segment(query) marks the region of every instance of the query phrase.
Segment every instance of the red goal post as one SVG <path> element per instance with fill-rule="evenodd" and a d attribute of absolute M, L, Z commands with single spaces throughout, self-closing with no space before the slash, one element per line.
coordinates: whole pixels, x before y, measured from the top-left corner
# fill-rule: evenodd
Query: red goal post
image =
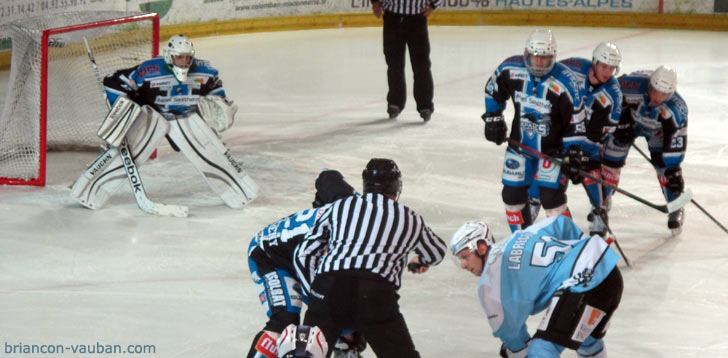
<path fill-rule="evenodd" d="M 119 69 L 131 67 L 158 55 L 159 47 L 159 17 L 156 13 L 135 15 L 121 12 L 77 12 L 42 16 L 11 24 L 13 47 L 9 88 L 5 107 L 0 118 L 0 184 L 44 186 L 46 181 L 46 151 L 51 150 L 66 151 L 98 147 L 101 143 L 95 132 L 108 110 L 83 44 L 83 38 L 87 38 L 95 57 L 102 76 Z"/>

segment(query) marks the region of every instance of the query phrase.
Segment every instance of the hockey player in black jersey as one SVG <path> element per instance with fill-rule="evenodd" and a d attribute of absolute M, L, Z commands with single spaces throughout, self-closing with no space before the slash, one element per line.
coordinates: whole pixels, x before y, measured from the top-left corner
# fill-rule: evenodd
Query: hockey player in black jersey
<path fill-rule="evenodd" d="M 303 289 L 310 286 L 317 262 L 316 257 L 311 257 L 309 272 L 296 272 L 293 265 L 293 252 L 328 204 L 342 198 L 355 194 L 354 188 L 347 183 L 339 172 L 334 170 L 326 170 L 321 172 L 314 184 L 317 190 L 313 203 L 313 208 L 299 211 L 269 225 L 259 232 L 250 243 L 248 251 L 248 263 L 252 277 L 258 288 L 258 296 L 269 318 L 264 328 L 254 338 L 247 358 L 275 358 L 275 341 L 279 338 L 279 334 L 290 324 L 299 325 L 302 303 L 308 303 L 308 293 Z M 341 337 L 339 343 L 333 348 L 335 357 L 358 357 L 358 352 L 364 349 L 366 344 L 360 334 L 348 330 L 346 337 Z M 307 285 L 301 285 L 300 281 L 308 281 Z"/>

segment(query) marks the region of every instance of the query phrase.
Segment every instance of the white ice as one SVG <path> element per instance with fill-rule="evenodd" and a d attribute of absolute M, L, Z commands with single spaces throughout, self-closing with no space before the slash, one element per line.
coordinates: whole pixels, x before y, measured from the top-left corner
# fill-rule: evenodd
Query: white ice
<path fill-rule="evenodd" d="M 406 109 L 396 121 L 386 119 L 386 68 L 382 52 L 381 28 L 339 29 L 238 35 L 194 40 L 198 55 L 219 67 L 228 95 L 241 106 L 235 125 L 223 135 L 226 144 L 264 190 L 259 199 L 240 211 L 229 209 L 209 189 L 185 158 L 164 144 L 158 159 L 141 168 L 148 193 L 153 200 L 191 206 L 188 219 L 157 217 L 140 212 L 126 186 L 100 211 L 87 210 L 70 199 L 68 186 L 96 154 L 50 154 L 47 187 L 0 187 L 0 343 L 12 344 L 154 344 L 157 352 L 147 357 L 242 357 L 266 320 L 247 267 L 246 254 L 251 236 L 269 223 L 311 204 L 314 178 L 322 168 L 338 168 L 352 184 L 361 190 L 360 173 L 370 157 L 390 157 L 399 162 L 405 187 L 400 201 L 416 210 L 446 242 L 463 221 L 485 217 L 501 240 L 509 234 L 500 195 L 500 176 L 504 147 L 484 141 L 482 120 L 484 83 L 498 64 L 508 56 L 521 53 L 530 27 L 434 27 L 430 27 L 436 110 L 430 123 L 422 125 L 410 93 Z M 728 236 L 693 205 L 687 206 L 684 232 L 671 238 L 665 215 L 625 196 L 615 196 L 610 223 L 633 268 L 620 264 L 625 280 L 624 296 L 605 339 L 611 357 L 728 357 Z M 679 75 L 678 90 L 690 105 L 689 145 L 683 169 L 695 199 L 721 221 L 728 224 L 728 118 L 728 38 L 725 33 L 631 29 L 554 28 L 560 57 L 591 57 L 591 51 L 602 39 L 617 43 L 624 56 L 622 73 L 665 65 L 675 66 Z M 499 346 L 477 301 L 476 278 L 447 260 L 423 275 L 404 274 L 400 304 L 416 345 L 423 357 L 496 357 Z M 664 203 L 652 167 L 632 150 L 620 186 L 655 203 Z M 582 187 L 569 189 L 569 203 L 577 224 L 586 229 L 589 204 Z M 538 324 L 539 316 L 528 321 L 531 333 Z M 42 355 L 7 354 L 2 357 L 33 357 Z M 84 357 L 67 351 L 63 357 Z M 408 63 L 408 81 L 411 94 L 411 71 Z"/>

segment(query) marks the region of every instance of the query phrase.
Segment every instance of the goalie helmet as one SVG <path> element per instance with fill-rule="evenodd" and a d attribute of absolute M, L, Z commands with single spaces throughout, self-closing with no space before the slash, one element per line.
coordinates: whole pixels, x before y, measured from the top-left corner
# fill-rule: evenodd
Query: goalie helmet
<path fill-rule="evenodd" d="M 671 95 L 676 91 L 677 81 L 677 74 L 675 70 L 663 65 L 658 68 L 651 74 L 649 79 L 650 87 L 655 90 L 666 94 Z"/>
<path fill-rule="evenodd" d="M 163 53 L 164 59 L 167 65 L 171 67 L 175 76 L 180 82 L 184 82 L 186 80 L 189 69 L 192 64 L 195 52 L 192 42 L 185 35 L 175 35 L 170 38 L 165 48 L 164 46 Z"/>
<path fill-rule="evenodd" d="M 614 67 L 615 71 L 614 75 L 616 76 L 619 72 L 621 65 L 621 59 L 622 61 L 621 53 L 615 44 L 607 42 L 602 42 L 594 49 L 593 54 L 592 62 L 595 66 L 597 62 L 601 62 L 607 65 Z"/>
<path fill-rule="evenodd" d="M 376 193 L 389 194 L 398 197 L 402 189 L 401 173 L 396 163 L 392 159 L 372 158 L 368 163 L 362 174 L 364 193 Z"/>
<path fill-rule="evenodd" d="M 315 198 L 312 204 L 314 208 L 319 207 L 345 197 L 355 194 L 354 188 L 346 182 L 342 174 L 335 170 L 324 169 L 319 175 L 315 182 L 316 193 Z"/>
<path fill-rule="evenodd" d="M 322 332 L 316 326 L 312 327 L 304 325 L 299 326 L 290 323 L 282 333 L 277 342 L 278 358 L 325 358 L 328 352 L 328 345 Z"/>
<path fill-rule="evenodd" d="M 524 55 L 526 67 L 531 74 L 537 77 L 546 76 L 553 68 L 555 63 L 556 51 L 557 48 L 555 39 L 551 30 L 535 29 L 530 35 L 526 43 L 525 51 Z M 542 66 L 536 66 L 533 62 L 533 56 L 552 56 L 548 63 Z"/>
<path fill-rule="evenodd" d="M 470 221 L 463 224 L 453 235 L 450 246 L 452 254 L 456 257 L 461 252 L 466 249 L 473 251 L 477 251 L 477 243 L 481 241 L 485 243 L 490 249 L 495 243 L 495 239 L 488 225 L 482 221 Z"/>

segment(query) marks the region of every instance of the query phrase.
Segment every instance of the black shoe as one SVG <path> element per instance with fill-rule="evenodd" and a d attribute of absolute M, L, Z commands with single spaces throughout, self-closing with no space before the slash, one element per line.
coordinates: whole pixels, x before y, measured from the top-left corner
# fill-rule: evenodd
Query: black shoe
<path fill-rule="evenodd" d="M 400 108 L 397 106 L 393 105 L 389 105 L 387 109 L 387 112 L 389 116 L 389 119 L 395 119 L 401 112 L 401 108 Z"/>
<path fill-rule="evenodd" d="M 681 231 L 682 226 L 684 222 L 684 208 L 680 208 L 680 209 L 669 214 L 668 219 L 668 228 L 671 229 L 673 235 L 678 235 Z"/>
<path fill-rule="evenodd" d="M 424 122 L 428 122 L 431 118 L 433 111 L 428 109 L 419 110 L 420 116 L 424 121 Z"/>

